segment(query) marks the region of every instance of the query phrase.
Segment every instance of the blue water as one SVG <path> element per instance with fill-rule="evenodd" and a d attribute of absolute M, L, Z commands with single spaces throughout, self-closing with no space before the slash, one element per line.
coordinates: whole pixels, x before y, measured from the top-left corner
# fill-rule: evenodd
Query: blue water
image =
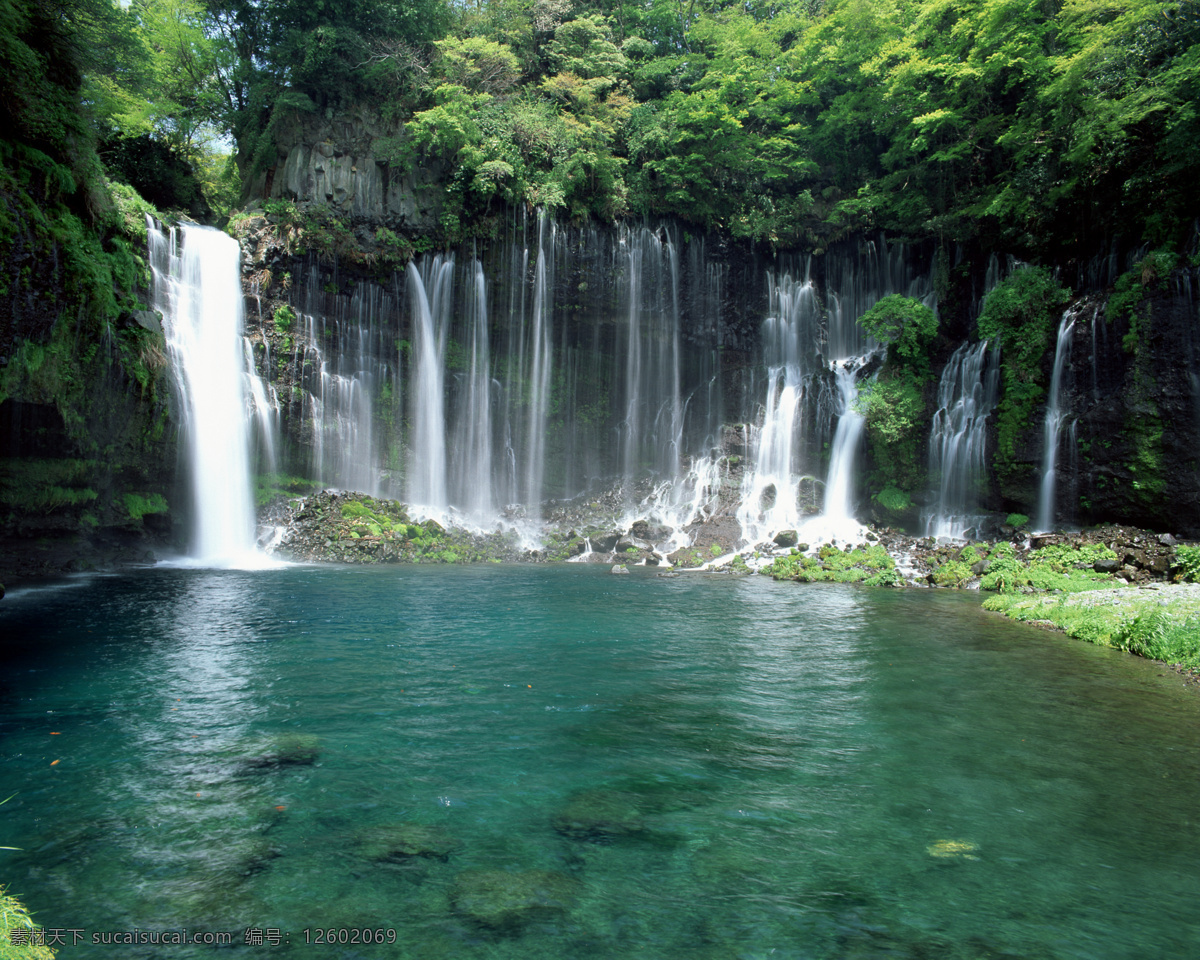
<path fill-rule="evenodd" d="M 972 595 L 774 583 L 760 577 L 622 575 L 575 564 L 567 567 L 379 568 L 301 567 L 255 572 L 161 569 L 12 595 L 0 605 L 0 800 L 0 845 L 0 879 L 66 941 L 61 957 L 582 958 L 1194 958 L 1200 938 L 1200 699 L 1156 665 L 995 618 Z M 228 947 L 92 944 L 93 936 L 132 931 L 230 932 Z M 379 836 L 418 838 L 380 860 Z M 338 939 L 383 938 L 385 943 L 317 944 L 327 929 Z"/>

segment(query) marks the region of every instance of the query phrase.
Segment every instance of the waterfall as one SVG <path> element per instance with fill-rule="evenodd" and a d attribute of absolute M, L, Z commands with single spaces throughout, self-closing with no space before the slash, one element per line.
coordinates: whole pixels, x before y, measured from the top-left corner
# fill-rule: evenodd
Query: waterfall
<path fill-rule="evenodd" d="M 683 441 L 683 407 L 680 389 L 679 304 L 679 266 L 675 244 L 655 231 L 643 227 L 622 239 L 628 262 L 628 315 L 625 333 L 625 415 L 621 427 L 621 460 L 627 486 L 646 468 L 656 476 L 674 479 L 679 472 Z"/>
<path fill-rule="evenodd" d="M 858 394 L 855 363 L 834 364 L 838 396 L 837 425 L 832 444 L 823 515 L 826 525 L 838 526 L 853 522 L 854 456 L 865 422 L 863 416 L 853 408 Z"/>
<path fill-rule="evenodd" d="M 745 473 L 738 519 L 748 543 L 761 542 L 780 529 L 799 527 L 807 540 L 855 539 L 862 529 L 854 518 L 855 464 L 865 422 L 853 407 L 858 395 L 858 379 L 880 348 L 859 325 L 858 319 L 883 297 L 897 292 L 935 307 L 930 278 L 914 270 L 902 245 L 889 246 L 882 241 L 865 243 L 856 255 L 827 253 L 823 309 L 807 262 L 800 281 L 787 272 L 768 278 L 769 309 L 762 333 L 767 379 L 759 424 L 751 429 L 753 463 Z M 824 443 L 830 444 L 822 515 L 805 520 L 801 492 L 806 471 L 811 471 Z"/>
<path fill-rule="evenodd" d="M 493 487 L 492 424 L 491 415 L 492 393 L 491 360 L 487 305 L 487 286 L 482 266 L 476 259 L 472 264 L 464 312 L 466 330 L 465 361 L 458 392 L 460 400 L 452 452 L 452 501 L 460 506 L 478 523 L 494 517 Z"/>
<path fill-rule="evenodd" d="M 410 408 L 413 412 L 413 437 L 410 461 L 408 497 L 413 504 L 441 516 L 447 507 L 444 359 L 451 304 L 454 262 L 452 257 L 435 256 L 420 272 L 412 262 L 408 267 L 408 280 L 413 309 L 413 351 L 416 367 Z"/>
<path fill-rule="evenodd" d="M 1055 523 L 1056 471 L 1060 433 L 1067 414 L 1061 407 L 1061 389 L 1064 371 L 1070 357 L 1071 338 L 1080 305 L 1074 305 L 1063 312 L 1058 330 L 1055 358 L 1047 407 L 1043 427 L 1043 464 L 1036 524 L 1037 532 L 1049 532 Z"/>
<path fill-rule="evenodd" d="M 539 517 L 545 468 L 547 418 L 552 358 L 553 283 L 552 268 L 553 241 L 557 226 L 544 212 L 539 218 L 538 230 L 539 240 L 535 267 L 532 309 L 529 325 L 528 362 L 528 415 L 527 446 L 525 455 L 524 500 L 529 516 Z"/>
<path fill-rule="evenodd" d="M 800 280 L 788 274 L 769 278 L 769 302 L 771 310 L 763 325 L 763 349 L 767 364 L 767 386 L 760 427 L 751 432 L 754 449 L 753 466 L 745 472 L 738 518 L 745 537 L 752 543 L 766 538 L 775 530 L 797 527 L 801 518 L 799 499 L 799 452 L 803 445 L 800 433 L 804 424 L 802 402 L 816 391 L 812 378 L 819 365 L 818 349 L 822 335 L 820 302 L 806 266 L 806 275 Z"/>
<path fill-rule="evenodd" d="M 181 423 L 186 440 L 194 511 L 191 556 L 201 564 L 217 566 L 261 565 L 255 550 L 255 526 L 251 466 L 251 411 L 246 386 L 248 377 L 257 377 L 243 344 L 243 300 L 238 242 L 215 229 L 184 225 L 165 234 L 152 222 L 148 224 L 150 262 L 154 280 L 153 303 L 163 318 L 166 341 L 181 404 Z"/>
<path fill-rule="evenodd" d="M 938 386 L 938 408 L 933 418 L 929 444 L 929 472 L 938 484 L 936 506 L 925 518 L 925 533 L 930 536 L 963 539 L 985 519 L 979 507 L 986 473 L 986 424 L 999 399 L 999 343 L 990 349 L 986 340 L 978 344 L 962 343 L 944 367 Z"/>

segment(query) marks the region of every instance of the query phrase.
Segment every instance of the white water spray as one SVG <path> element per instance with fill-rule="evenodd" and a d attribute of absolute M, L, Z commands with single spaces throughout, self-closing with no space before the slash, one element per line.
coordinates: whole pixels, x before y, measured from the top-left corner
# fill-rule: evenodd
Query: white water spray
<path fill-rule="evenodd" d="M 237 241 L 216 230 L 186 225 L 165 235 L 151 222 L 148 231 L 154 286 L 154 306 L 163 316 L 167 344 L 182 403 L 182 426 L 187 439 L 194 512 L 191 557 L 200 564 L 227 567 L 262 566 L 265 559 L 255 551 L 255 527 L 250 464 L 251 430 L 246 390 L 247 360 L 243 345 L 243 305 Z"/>

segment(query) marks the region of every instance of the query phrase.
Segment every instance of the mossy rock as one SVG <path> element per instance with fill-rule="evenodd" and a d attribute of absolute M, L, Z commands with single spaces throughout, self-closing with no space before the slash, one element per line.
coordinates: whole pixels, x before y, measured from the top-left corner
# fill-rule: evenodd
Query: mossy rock
<path fill-rule="evenodd" d="M 314 764 L 320 753 L 319 739 L 314 735 L 290 733 L 276 736 L 269 741 L 262 752 L 245 760 L 242 766 L 254 770 L 264 770 L 289 766 L 306 766 Z"/>
<path fill-rule="evenodd" d="M 397 822 L 370 828 L 359 837 L 358 848 L 364 858 L 376 861 L 403 862 L 415 858 L 424 858 L 446 862 L 449 856 L 461 847 L 460 841 L 436 827 L 414 822 Z"/>
<path fill-rule="evenodd" d="M 594 790 L 575 795 L 555 817 L 553 823 L 555 830 L 561 834 L 576 840 L 604 843 L 644 833 L 646 826 L 637 798 L 630 794 L 618 791 L 604 790 Z"/>
<path fill-rule="evenodd" d="M 469 871 L 458 876 L 449 895 L 454 908 L 460 914 L 480 925 L 494 931 L 515 932 L 531 922 L 546 922 L 560 917 L 574 904 L 579 892 L 579 883 L 565 875 L 549 871 Z"/>

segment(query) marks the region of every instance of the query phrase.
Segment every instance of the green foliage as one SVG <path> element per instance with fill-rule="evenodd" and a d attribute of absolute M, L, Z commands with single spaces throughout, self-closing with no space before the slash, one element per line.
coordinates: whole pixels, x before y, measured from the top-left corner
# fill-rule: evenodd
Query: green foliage
<path fill-rule="evenodd" d="M 169 504 L 161 493 L 151 493 L 145 494 L 129 492 L 122 495 L 128 521 L 140 523 L 145 515 L 152 514 L 165 513 L 169 511 Z"/>
<path fill-rule="evenodd" d="M 78 459 L 0 458 L 0 501 L 10 508 L 32 513 L 49 514 L 63 510 L 73 510 L 96 501 L 99 493 L 89 485 L 100 465 L 97 461 Z"/>
<path fill-rule="evenodd" d="M 274 473 L 255 475 L 255 495 L 256 505 L 261 508 L 278 498 L 303 496 L 314 492 L 319 486 L 309 478 Z"/>
<path fill-rule="evenodd" d="M 794 580 L 800 582 L 859 582 L 876 586 L 894 586 L 901 582 L 893 560 L 881 544 L 873 544 L 863 549 L 843 551 L 828 545 L 821 547 L 816 558 L 795 552 L 785 557 L 778 557 L 763 571 L 776 580 Z"/>
<path fill-rule="evenodd" d="M 35 934 L 42 932 L 43 928 L 36 924 L 26 907 L 5 888 L 0 887 L 0 960 L 53 960 L 57 953 L 44 943 L 35 942 Z M 27 937 L 27 942 L 13 942 Z"/>
<path fill-rule="evenodd" d="M 1070 293 L 1043 267 L 1025 267 L 1009 275 L 988 295 L 978 320 L 979 335 L 989 340 L 998 339 L 1001 343 L 1003 391 L 997 414 L 998 441 L 994 460 L 1001 476 L 1012 473 L 1019 437 L 1034 421 L 1034 412 L 1044 393 L 1042 367 L 1044 356 L 1053 342 L 1059 312 Z"/>
<path fill-rule="evenodd" d="M 284 304 L 276 309 L 273 316 L 273 322 L 276 330 L 285 333 L 290 330 L 292 325 L 296 319 L 296 314 L 293 308 L 289 305 Z"/>
<path fill-rule="evenodd" d="M 1013 619 L 1054 624 L 1070 636 L 1100 645 L 1115 647 L 1142 656 L 1195 668 L 1200 667 L 1200 606 L 1194 598 L 1178 598 L 1161 601 L 1128 598 L 1107 600 L 1063 595 L 1052 598 L 1044 596 L 1026 597 L 1010 594 L 990 597 L 983 603 L 986 609 L 1002 612 Z"/>
<path fill-rule="evenodd" d="M 863 416 L 874 469 L 871 479 L 872 485 L 898 491 L 920 489 L 924 483 L 924 460 L 922 450 L 928 431 L 928 423 L 921 380 L 907 368 L 891 371 L 885 368 L 877 379 L 862 385 L 854 404 L 856 410 Z"/>
<path fill-rule="evenodd" d="M 1010 513 L 1005 520 L 1005 524 L 1012 527 L 1017 530 L 1027 527 L 1030 521 L 1029 516 L 1019 513 Z"/>
<path fill-rule="evenodd" d="M 1102 545 L 1085 545 L 1078 547 L 1063 545 L 1053 545 L 1031 552 L 1025 562 L 1018 559 L 1010 543 L 1001 543 L 996 545 L 989 559 L 989 566 L 981 581 L 981 589 L 1004 593 L 1050 591 L 1076 592 L 1111 585 L 1113 579 L 1110 574 L 1096 572 L 1091 568 L 1097 559 L 1112 558 L 1115 554 Z"/>
<path fill-rule="evenodd" d="M 1179 259 L 1176 254 L 1167 250 L 1159 250 L 1150 254 L 1117 279 L 1113 292 L 1106 302 L 1106 319 L 1111 322 L 1123 317 L 1130 324 L 1122 339 L 1123 350 L 1130 354 L 1136 354 L 1144 341 L 1150 317 L 1148 310 L 1142 311 L 1143 301 L 1156 289 L 1162 289 Z"/>
<path fill-rule="evenodd" d="M 922 381 L 929 378 L 929 346 L 937 334 L 937 320 L 932 310 L 919 301 L 894 293 L 882 299 L 860 317 L 858 323 L 876 340 L 887 347 L 887 366 L 910 373 L 910 380 Z"/>
<path fill-rule="evenodd" d="M 954 560 L 942 564 L 933 571 L 932 577 L 935 584 L 944 587 L 960 587 L 966 583 L 974 576 L 969 564 L 961 560 Z"/>
<path fill-rule="evenodd" d="M 909 494 L 893 486 L 885 487 L 871 498 L 887 510 L 896 513 L 901 513 L 908 510 L 913 506 L 913 502 Z"/>
<path fill-rule="evenodd" d="M 1183 545 L 1176 548 L 1173 570 L 1174 580 L 1184 582 L 1200 582 L 1200 546 L 1190 545 Z"/>

